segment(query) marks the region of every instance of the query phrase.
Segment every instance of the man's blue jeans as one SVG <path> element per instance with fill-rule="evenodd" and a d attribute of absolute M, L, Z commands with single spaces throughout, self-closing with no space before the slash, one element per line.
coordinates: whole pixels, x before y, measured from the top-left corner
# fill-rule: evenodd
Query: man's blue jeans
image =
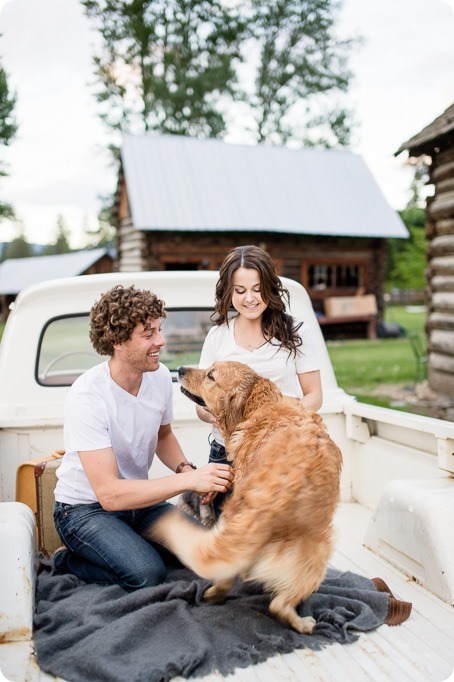
<path fill-rule="evenodd" d="M 166 562 L 177 561 L 164 547 L 147 540 L 143 536 L 149 526 L 172 507 L 171 503 L 163 502 L 143 509 L 112 512 L 105 511 L 99 503 L 72 505 L 56 502 L 54 510 L 54 519 L 57 530 L 64 544 L 69 549 L 56 552 L 53 563 L 58 572 L 70 572 L 87 582 L 103 584 L 119 584 L 124 590 L 131 591 L 144 587 L 157 585 L 165 580 L 167 574 Z"/>

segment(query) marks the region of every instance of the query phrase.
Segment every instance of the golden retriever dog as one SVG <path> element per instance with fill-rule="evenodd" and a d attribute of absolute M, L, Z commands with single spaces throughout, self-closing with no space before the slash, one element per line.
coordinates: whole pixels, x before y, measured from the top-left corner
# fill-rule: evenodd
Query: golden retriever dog
<path fill-rule="evenodd" d="M 198 525 L 176 509 L 161 517 L 151 530 L 150 537 L 168 547 L 182 562 L 200 576 L 214 582 L 203 595 L 207 600 L 218 603 L 223 601 L 236 578 L 259 582 L 271 595 L 270 612 L 300 633 L 312 633 L 316 622 L 312 617 L 300 618 L 295 607 L 317 590 L 324 577 L 333 545 L 332 521 L 339 497 L 339 482 L 342 459 L 340 451 L 330 438 L 320 416 L 304 409 L 299 401 L 284 397 L 273 382 L 261 377 L 246 365 L 235 362 L 218 362 L 208 369 L 180 368 L 179 379 L 184 393 L 200 404 L 204 404 L 217 418 L 225 439 L 227 452 L 234 465 L 235 477 L 232 492 L 216 525 L 210 530 Z"/>

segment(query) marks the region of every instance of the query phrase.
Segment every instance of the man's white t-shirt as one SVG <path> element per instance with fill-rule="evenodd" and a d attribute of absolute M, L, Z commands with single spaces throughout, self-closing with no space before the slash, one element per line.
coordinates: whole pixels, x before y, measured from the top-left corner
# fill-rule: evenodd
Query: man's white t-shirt
<path fill-rule="evenodd" d="M 298 332 L 303 344 L 298 348 L 296 355 L 286 349 L 279 347 L 279 342 L 275 339 L 262 345 L 254 351 L 250 351 L 236 344 L 234 332 L 235 317 L 228 324 L 212 327 L 209 331 L 204 342 L 199 363 L 199 367 L 204 369 L 219 361 L 236 361 L 248 365 L 260 375 L 273 381 L 285 396 L 299 398 L 303 395 L 297 374 L 319 370 L 319 364 L 315 347 L 309 327 L 304 323 L 300 328 Z M 225 444 L 221 432 L 213 426 L 213 436 L 218 443 Z"/>
<path fill-rule="evenodd" d="M 160 425 L 169 424 L 173 419 L 172 396 L 172 382 L 169 370 L 162 363 L 156 371 L 144 373 L 138 396 L 132 395 L 120 387 L 111 377 L 108 362 L 103 362 L 84 373 L 74 383 L 67 394 L 64 406 L 64 440 L 65 454 L 57 471 L 58 482 L 55 491 L 56 501 L 70 504 L 89 503 L 98 501 L 84 471 L 77 452 L 112 447 L 117 461 L 120 479 L 146 479 L 155 453 Z"/>

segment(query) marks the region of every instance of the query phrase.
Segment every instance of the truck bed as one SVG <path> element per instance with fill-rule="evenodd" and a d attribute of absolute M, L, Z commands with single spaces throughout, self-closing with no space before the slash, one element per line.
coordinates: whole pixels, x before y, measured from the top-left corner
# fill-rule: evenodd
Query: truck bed
<path fill-rule="evenodd" d="M 349 645 L 332 644 L 319 652 L 307 650 L 296 650 L 289 654 L 275 656 L 260 664 L 236 671 L 227 677 L 214 673 L 202 678 L 190 678 L 210 682 L 218 682 L 225 679 L 239 682 L 289 680 L 287 681 L 316 680 L 322 682 L 441 682 L 450 678 L 454 669 L 454 609 L 362 545 L 362 540 L 372 512 L 356 503 L 344 503 L 339 506 L 336 518 L 337 538 L 336 548 L 331 563 L 337 569 L 355 572 L 370 578 L 381 577 L 389 586 L 396 598 L 411 602 L 413 609 L 409 619 L 400 626 L 392 627 L 385 625 L 368 634 L 362 633 L 358 641 Z M 5 677 L 16 682 L 47 682 L 57 679 L 39 670 L 33 659 L 32 647 L 28 642 L 0 644 L 0 669 Z M 173 682 L 182 682 L 183 678 L 177 677 Z"/>
<path fill-rule="evenodd" d="M 399 627 L 382 626 L 350 645 L 330 645 L 319 652 L 303 650 L 271 658 L 261 664 L 238 670 L 226 679 L 249 681 L 275 680 L 336 682 L 391 681 L 442 682 L 452 677 L 454 666 L 454 540 L 451 526 L 454 515 L 454 423 L 359 403 L 339 388 L 311 299 L 299 283 L 283 278 L 283 285 L 291 292 L 290 314 L 310 325 L 319 354 L 324 398 L 321 414 L 344 459 L 341 481 L 341 503 L 336 518 L 338 538 L 331 566 L 373 578 L 382 577 L 397 598 L 414 604 L 410 618 Z M 190 272 L 164 272 L 160 271 L 81 276 L 42 283 L 21 292 L 8 319 L 0 350 L 0 505 L 14 501 L 17 467 L 30 458 L 43 457 L 63 446 L 63 402 L 73 375 L 82 373 L 94 360 L 88 337 L 88 317 L 92 303 L 115 284 L 132 285 L 154 291 L 167 303 L 167 336 L 176 335 L 174 356 L 168 366 L 174 369 L 180 364 L 198 363 L 196 350 L 193 358 L 180 359 L 178 338 L 187 346 L 189 338 L 204 339 L 212 310 L 218 273 L 210 271 Z M 33 656 L 33 642 L 9 642 L 10 620 L 15 634 L 31 633 L 33 569 L 29 562 L 30 541 L 35 529 L 25 523 L 16 539 L 15 528 L 8 518 L 1 548 L 0 579 L 2 603 L 0 625 L 0 647 L 0 670 L 7 679 L 23 682 L 41 682 L 55 679 L 40 671 Z M 200 465 L 207 460 L 209 426 L 197 419 L 193 406 L 174 384 L 174 431 L 189 459 Z M 16 541 L 24 570 L 17 571 L 17 558 L 10 548 Z M 165 475 L 167 471 L 154 461 L 151 476 Z M 363 546 L 366 530 L 369 545 L 381 553 L 377 555 Z M 215 682 L 224 678 L 214 673 L 202 679 Z"/>

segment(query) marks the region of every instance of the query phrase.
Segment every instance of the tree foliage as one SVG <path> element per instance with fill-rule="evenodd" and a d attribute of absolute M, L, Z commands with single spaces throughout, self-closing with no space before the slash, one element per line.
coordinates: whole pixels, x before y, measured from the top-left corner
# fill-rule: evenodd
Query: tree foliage
<path fill-rule="evenodd" d="M 388 291 L 392 288 L 413 289 L 424 289 L 426 282 L 425 272 L 426 268 L 426 248 L 427 242 L 425 234 L 425 213 L 423 208 L 411 207 L 398 212 L 409 230 L 409 239 L 388 239 L 388 260 L 385 286 Z"/>
<path fill-rule="evenodd" d="M 56 227 L 54 240 L 44 251 L 44 255 L 52 255 L 69 253 L 71 249 L 69 241 L 70 239 L 70 232 L 65 223 L 63 215 L 59 214 L 57 217 Z"/>
<path fill-rule="evenodd" d="M 32 245 L 28 241 L 22 225 L 18 225 L 18 232 L 15 238 L 11 241 L 4 244 L 2 256 L 2 260 L 35 256 Z"/>
<path fill-rule="evenodd" d="M 0 145 L 7 146 L 11 143 L 17 131 L 17 125 L 14 116 L 14 110 L 16 103 L 16 95 L 11 90 L 8 83 L 8 78 L 4 69 L 0 65 Z M 0 202 L 0 220 L 4 218 L 14 218 L 14 213 L 12 206 L 7 203 Z M 4 177 L 7 174 L 5 170 L 3 161 L 0 161 L 0 177 Z"/>
<path fill-rule="evenodd" d="M 293 139 L 305 144 L 328 146 L 346 146 L 349 141 L 351 123 L 350 114 L 343 105 L 342 97 L 349 87 L 351 75 L 347 67 L 347 58 L 353 41 L 338 39 L 335 34 L 336 11 L 340 5 L 333 0 L 166 0 L 81 0 L 87 15 L 93 22 L 101 37 L 101 46 L 94 58 L 97 98 L 102 107 L 101 116 L 112 130 L 140 133 L 150 130 L 196 136 L 222 137 L 228 129 L 228 111 L 233 103 L 241 101 L 241 107 L 251 124 L 252 135 L 257 142 L 285 143 Z"/>
<path fill-rule="evenodd" d="M 409 239 L 388 239 L 388 257 L 385 281 L 385 287 L 388 291 L 393 288 L 404 289 L 423 289 L 426 285 L 426 262 L 427 243 L 425 225 L 425 211 L 421 206 L 423 202 L 424 187 L 428 180 L 428 170 L 425 159 L 421 156 L 414 164 L 413 178 L 409 188 L 410 196 L 406 208 L 398 212 L 409 232 Z"/>
<path fill-rule="evenodd" d="M 284 143 L 296 138 L 307 146 L 345 146 L 349 144 L 351 121 L 351 115 L 340 103 L 340 95 L 348 90 L 352 75 L 347 66 L 347 56 L 353 44 L 352 40 L 339 40 L 335 35 L 336 4 L 330 0 L 252 0 L 253 12 L 253 35 L 260 53 L 253 91 L 249 103 L 255 119 L 257 142 L 270 140 L 276 143 Z"/>
<path fill-rule="evenodd" d="M 98 215 L 98 228 L 94 230 L 90 229 L 86 226 L 84 231 L 86 235 L 86 248 L 105 247 L 113 247 L 115 240 L 115 231 L 112 225 L 112 220 L 111 216 L 112 210 L 110 206 L 111 197 L 102 197 L 103 205 Z"/>
<path fill-rule="evenodd" d="M 219 98 L 226 93 L 233 94 L 235 82 L 234 60 L 239 58 L 240 38 L 245 29 L 236 11 L 220 0 L 82 0 L 87 16 L 94 21 L 101 38 L 101 48 L 94 57 L 95 73 L 98 85 L 97 100 L 104 106 L 101 116 L 109 127 L 115 130 L 137 132 L 156 130 L 167 133 L 218 137 L 224 133 L 226 126 L 224 117 L 219 107 Z"/>

